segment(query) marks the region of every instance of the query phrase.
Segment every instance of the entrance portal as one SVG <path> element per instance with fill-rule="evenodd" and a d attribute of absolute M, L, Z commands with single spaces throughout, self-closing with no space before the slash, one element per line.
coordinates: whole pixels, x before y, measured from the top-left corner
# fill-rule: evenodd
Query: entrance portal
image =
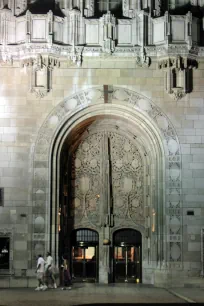
<path fill-rule="evenodd" d="M 98 278 L 98 236 L 97 232 L 92 230 L 86 229 L 80 229 L 72 232 L 72 274 L 73 280 L 78 281 L 83 281 L 96 282 Z"/>
<path fill-rule="evenodd" d="M 143 146 L 123 122 L 117 121 L 118 126 L 112 118 L 101 118 L 78 128 L 76 133 L 66 139 L 61 154 L 60 196 L 59 217 L 59 254 L 64 253 L 69 254 L 71 272 L 74 280 L 79 281 L 98 281 L 103 284 L 112 281 L 141 281 L 141 233 L 130 229 L 138 226 L 142 231 L 145 225 L 144 204 L 144 193 L 148 185 L 146 170 L 144 166 L 148 158 L 144 152 Z M 115 232 L 114 229 L 118 229 L 121 224 L 126 224 L 129 229 Z"/>
<path fill-rule="evenodd" d="M 113 239 L 114 243 L 114 276 L 115 282 L 137 282 L 137 283 L 141 282 L 141 235 L 138 231 L 130 229 L 118 230 L 120 231 L 115 232 Z"/>

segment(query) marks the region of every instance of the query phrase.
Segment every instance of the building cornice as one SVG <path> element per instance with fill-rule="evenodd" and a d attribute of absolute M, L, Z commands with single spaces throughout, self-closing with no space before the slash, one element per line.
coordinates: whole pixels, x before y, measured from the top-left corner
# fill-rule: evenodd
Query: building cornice
<path fill-rule="evenodd" d="M 137 11 L 132 19 L 118 19 L 110 12 L 108 12 L 98 19 L 87 18 L 80 14 L 79 10 L 74 9 L 67 12 L 66 17 L 61 17 L 55 16 L 51 10 L 46 14 L 32 14 L 28 10 L 24 16 L 14 16 L 11 10 L 5 8 L 0 11 L 0 66 L 12 65 L 14 61 L 19 61 L 21 66 L 35 67 L 35 64 L 30 64 L 42 60 L 44 66 L 40 69 L 32 68 L 31 84 L 37 84 L 38 74 L 45 70 L 46 63 L 45 59 L 46 57 L 51 61 L 58 62 L 52 68 L 59 66 L 62 61 L 67 61 L 69 67 L 74 64 L 80 66 L 86 58 L 121 60 L 128 59 L 135 60 L 135 67 L 142 67 L 146 68 L 150 66 L 152 60 L 162 61 L 163 58 L 177 58 L 178 56 L 185 62 L 192 58 L 195 62 L 198 57 L 204 57 L 204 48 L 202 44 L 203 28 L 201 31 L 201 19 L 193 17 L 191 11 L 184 15 L 172 15 L 167 12 L 162 17 L 154 18 L 143 10 Z M 48 66 L 49 73 L 45 73 L 49 79 L 45 83 L 43 93 L 51 90 L 51 72 Z M 37 86 L 31 85 L 31 90 L 36 89 Z M 185 90 L 185 93 L 190 92 L 190 88 Z M 29 61 L 29 65 L 24 64 Z"/>

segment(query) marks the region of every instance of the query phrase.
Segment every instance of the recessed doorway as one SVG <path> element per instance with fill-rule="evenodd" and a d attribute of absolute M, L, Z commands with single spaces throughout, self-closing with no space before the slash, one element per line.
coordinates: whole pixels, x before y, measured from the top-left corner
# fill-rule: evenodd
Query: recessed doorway
<path fill-rule="evenodd" d="M 124 229 L 115 232 L 113 237 L 114 247 L 113 261 L 114 263 L 114 282 L 125 282 L 140 283 L 142 282 L 141 259 L 141 233 L 135 230 L 131 229 Z"/>
<path fill-rule="evenodd" d="M 72 236 L 72 277 L 74 281 L 93 282 L 97 282 L 98 278 L 98 234 L 96 231 L 88 229 L 81 229 L 73 231 Z"/>

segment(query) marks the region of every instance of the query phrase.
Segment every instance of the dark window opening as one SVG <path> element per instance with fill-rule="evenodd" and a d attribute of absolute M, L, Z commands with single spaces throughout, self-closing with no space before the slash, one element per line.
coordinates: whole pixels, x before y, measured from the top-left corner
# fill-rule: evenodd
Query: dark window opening
<path fill-rule="evenodd" d="M 103 0 L 101 1 L 97 0 L 96 3 L 96 16 L 98 17 L 102 16 L 102 15 L 107 13 L 107 10 L 111 11 L 111 13 L 118 17 L 122 17 L 122 0 Z"/>
<path fill-rule="evenodd" d="M 7 237 L 0 237 L 0 270 L 3 269 L 7 269 L 5 270 L 9 269 L 10 264 L 9 266 L 10 243 L 10 239 Z"/>
<path fill-rule="evenodd" d="M 98 244 L 98 233 L 92 230 L 88 229 L 81 229 L 74 231 L 72 234 L 72 245 L 77 245 L 83 242 L 83 243 L 91 245 L 94 244 Z"/>
<path fill-rule="evenodd" d="M 187 215 L 193 215 L 194 217 L 194 211 L 187 211 Z"/>
<path fill-rule="evenodd" d="M 114 245 L 123 245 L 121 244 L 130 245 L 140 245 L 141 243 L 141 235 L 138 231 L 130 229 L 123 229 L 125 230 L 120 230 L 115 233 L 114 238 Z"/>

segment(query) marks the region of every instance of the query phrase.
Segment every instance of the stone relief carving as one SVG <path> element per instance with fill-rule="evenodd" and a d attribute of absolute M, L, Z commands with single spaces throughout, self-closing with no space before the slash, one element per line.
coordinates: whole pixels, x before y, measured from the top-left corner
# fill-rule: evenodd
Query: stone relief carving
<path fill-rule="evenodd" d="M 141 67 L 149 67 L 150 65 L 150 57 L 146 55 L 146 52 L 144 48 L 142 48 L 140 52 L 140 53 L 139 57 L 137 54 L 136 59 L 136 64 Z"/>
<path fill-rule="evenodd" d="M 89 18 L 94 16 L 95 4 L 93 0 L 79 1 L 74 3 L 71 1 L 60 1 L 60 6 L 64 12 L 66 11 L 65 17 L 54 16 L 50 10 L 47 14 L 32 14 L 27 10 L 25 15 L 21 16 L 17 16 L 27 8 L 27 0 L 6 1 L 1 0 L 0 5 L 0 39 L 1 43 L 0 50 L 2 62 L 11 62 L 10 59 L 21 61 L 24 56 L 29 57 L 34 54 L 40 54 L 47 53 L 51 56 L 57 56 L 64 59 L 66 58 L 79 66 L 82 62 L 84 56 L 90 56 L 86 46 L 89 42 L 90 36 L 96 37 L 96 43 L 93 43 L 91 56 L 102 57 L 105 53 L 110 55 L 115 54 L 120 58 L 125 57 L 134 56 L 134 51 L 130 51 L 130 46 L 138 46 L 142 49 L 136 60 L 139 66 L 149 66 L 149 60 L 150 56 L 167 56 L 172 52 L 174 57 L 179 53 L 186 56 L 193 54 L 197 57 L 199 52 L 202 54 L 202 46 L 200 46 L 200 37 L 195 33 L 199 33 L 201 19 L 193 17 L 190 12 L 185 15 L 172 15 L 166 12 L 164 16 L 159 17 L 162 13 L 162 0 L 148 1 L 123 1 L 123 6 L 124 16 L 130 17 L 128 23 L 131 28 L 128 46 L 126 45 L 118 53 L 116 47 L 119 37 L 123 37 L 125 29 L 122 25 L 128 22 L 124 19 L 117 19 L 109 12 L 99 19 L 87 19 Z M 165 31 L 163 39 L 158 35 L 158 26 L 164 27 Z M 94 20 L 95 26 L 89 27 L 90 31 L 86 34 L 86 24 L 87 20 L 91 23 Z M 182 96 L 181 90 L 176 90 L 174 96 Z M 185 26 L 177 28 L 178 22 Z M 194 5 L 200 6 L 201 2 Z M 3 48 L 9 46 L 13 46 L 10 48 Z M 145 52 L 142 50 L 145 46 Z"/>
<path fill-rule="evenodd" d="M 155 1 L 154 16 L 159 17 L 161 14 L 162 0 L 157 0 Z"/>
<path fill-rule="evenodd" d="M 71 51 L 68 55 L 68 60 L 69 60 L 75 64 L 79 67 L 81 66 L 82 62 L 82 58 L 83 46 L 82 48 L 73 46 Z"/>
<path fill-rule="evenodd" d="M 116 132 L 112 131 L 108 131 L 108 126 L 106 131 L 95 132 L 82 141 L 75 152 L 72 157 L 71 186 L 72 193 L 71 208 L 71 215 L 75 218 L 76 227 L 78 223 L 82 224 L 88 219 L 92 226 L 102 226 L 102 220 L 109 219 L 113 219 L 106 221 L 118 226 L 125 219 L 130 218 L 135 225 L 140 221 L 144 221 L 143 194 L 143 169 L 141 157 L 135 145 L 128 139 Z M 109 199 L 106 198 L 108 190 L 110 190 L 110 196 L 112 215 L 109 216 L 108 210 L 106 206 Z"/>
<path fill-rule="evenodd" d="M 186 94 L 192 91 L 192 69 L 197 68 L 197 61 L 194 59 L 186 57 L 186 58 L 182 57 L 179 55 L 176 57 L 170 57 L 163 59 L 159 60 L 159 61 L 158 65 L 159 69 L 163 69 L 165 72 L 165 88 L 166 92 L 176 100 L 183 98 Z"/>
<path fill-rule="evenodd" d="M 181 178 L 181 161 L 179 143 L 176 133 L 171 123 L 164 113 L 147 98 L 133 91 L 117 87 L 113 87 L 112 98 L 120 103 L 123 101 L 124 103 L 145 113 L 147 117 L 154 121 L 156 125 L 159 129 L 164 140 L 166 150 L 167 168 L 167 175 L 166 180 L 169 184 L 169 188 L 166 188 L 166 196 L 168 197 L 175 194 L 181 196 L 181 186 L 180 182 Z M 34 157 L 35 162 L 48 159 L 48 155 L 50 143 L 57 126 L 66 118 L 68 119 L 73 113 L 87 106 L 92 103 L 104 103 L 103 92 L 101 86 L 93 89 L 89 89 L 74 95 L 60 103 L 50 114 L 39 132 L 39 137 L 36 142 Z M 168 254 L 169 267 L 173 266 L 177 268 L 181 267 L 182 253 L 182 235 L 181 231 L 182 225 L 182 218 L 178 217 L 182 215 L 182 199 L 176 202 L 170 201 L 166 203 L 167 218 L 168 216 L 168 212 L 172 219 L 175 215 L 179 222 L 179 231 L 174 233 L 170 227 L 167 229 L 169 244 L 171 240 L 171 251 L 173 255 Z M 35 194 L 38 188 L 34 188 L 34 205 L 38 206 L 42 205 L 42 199 L 45 203 L 47 196 L 46 192 L 42 194 L 43 198 L 41 197 L 41 193 Z M 91 206 L 89 212 L 98 205 L 96 199 L 88 204 L 88 198 L 75 205 L 83 205 L 87 200 L 87 207 Z M 131 207 L 131 202 L 133 199 L 130 193 L 130 197 L 126 196 L 124 201 L 127 206 Z M 121 222 L 121 226 L 127 222 L 129 222 L 130 226 L 133 225 L 132 218 L 123 220 L 125 223 Z M 180 249 L 181 256 L 176 257 L 175 253 L 178 254 L 178 246 Z M 47 190 L 48 185 L 47 179 L 43 190 Z M 48 168 L 44 168 L 44 169 L 48 176 Z M 137 207 L 138 202 L 134 202 L 134 206 Z M 90 224 L 90 221 L 86 221 L 86 225 Z M 56 116 L 59 120 L 53 120 Z M 96 214 L 92 221 L 96 220 Z M 134 215 L 134 208 L 131 213 Z M 142 222 L 138 219 L 137 223 Z M 175 243 L 176 247 L 172 247 Z"/>
<path fill-rule="evenodd" d="M 110 54 L 110 53 L 114 52 L 115 48 L 116 32 L 116 18 L 112 15 L 110 11 L 108 13 L 103 15 L 103 16 L 100 20 L 103 36 L 101 37 L 102 41 L 102 48 L 103 52 Z"/>
<path fill-rule="evenodd" d="M 72 193 L 72 209 L 71 213 L 73 217 L 75 215 L 77 224 L 83 218 L 88 218 L 90 222 L 94 225 L 99 225 L 100 212 L 99 211 L 100 204 L 100 199 L 102 192 L 102 183 L 101 170 L 102 172 L 101 158 L 102 142 L 103 138 L 100 132 L 92 135 L 87 138 L 81 143 L 72 157 L 72 166 L 71 177 L 72 187 L 71 185 Z"/>
<path fill-rule="evenodd" d="M 0 18 L 0 66 L 11 66 L 14 62 L 19 61 L 24 63 L 27 59 L 35 57 L 39 58 L 46 58 L 48 53 L 50 58 L 56 58 L 59 62 L 66 59 L 69 67 L 73 64 L 78 66 L 82 65 L 83 58 L 91 56 L 104 59 L 107 57 L 112 57 L 120 59 L 135 57 L 137 66 L 147 68 L 151 63 L 151 56 L 162 57 L 158 62 L 163 61 L 163 58 L 170 58 L 170 62 L 180 54 L 180 60 L 178 57 L 176 62 L 185 62 L 188 57 L 187 63 L 191 59 L 195 61 L 198 56 L 203 56 L 203 49 L 199 44 L 199 38 L 197 34 L 199 31 L 199 19 L 194 17 L 189 13 L 185 15 L 172 15 L 166 11 L 164 16 L 153 18 L 152 17 L 161 15 L 162 1 L 158 0 L 154 2 L 140 1 L 130 4 L 130 1 L 123 1 L 123 9 L 127 14 L 132 14 L 132 19 L 117 19 L 109 12 L 99 19 L 87 19 L 83 17 L 83 13 L 89 17 L 93 16 L 94 8 L 94 1 L 79 2 L 79 9 L 70 8 L 67 1 L 60 2 L 63 7 L 68 10 L 65 17 L 57 17 L 50 11 L 46 14 L 32 14 L 27 10 L 25 15 L 21 16 L 15 16 L 27 8 L 27 0 L 13 1 L 1 1 Z M 188 93 L 192 91 L 192 65 L 171 65 L 170 69 L 165 68 L 159 64 L 160 68 L 164 70 L 166 83 L 165 88 L 169 95 L 176 100 L 180 99 Z M 38 98 L 44 97 L 52 88 L 52 69 L 59 64 L 47 65 L 37 65 L 30 70 L 31 91 L 35 93 Z M 128 24 L 131 28 L 128 46 L 118 47 L 117 44 L 119 36 L 123 37 L 124 29 Z M 165 31 L 163 39 L 158 36 L 158 41 L 153 42 L 158 32 L 158 26 L 164 27 Z M 91 36 L 96 37 L 96 45 L 92 46 L 86 46 L 87 40 Z M 178 22 L 182 24 L 185 30 L 178 33 L 177 38 L 177 26 Z M 90 32 L 86 33 L 86 25 L 88 21 L 91 25 Z M 38 21 L 41 25 L 42 31 L 38 30 Z M 136 33 L 143 33 L 140 38 Z M 136 26 L 136 32 L 132 30 Z M 16 14 L 13 13 L 16 7 Z M 195 5 L 201 5 L 200 2 Z M 151 10 L 152 14 L 148 14 Z M 58 37 L 56 41 L 54 37 Z M 123 46 L 123 40 L 121 42 Z"/>
<path fill-rule="evenodd" d="M 32 93 L 35 93 L 37 98 L 42 98 L 51 90 L 52 86 L 52 71 L 56 66 L 59 67 L 60 63 L 58 59 L 50 56 L 43 56 L 39 54 L 35 57 L 32 57 L 23 59 L 21 62 L 21 67 L 27 69 L 30 75 L 30 89 Z"/>
<path fill-rule="evenodd" d="M 27 0 L 0 0 L 0 9 L 2 9 L 7 8 L 11 10 L 14 15 L 20 15 L 27 7 Z"/>
<path fill-rule="evenodd" d="M 82 15 L 83 15 L 87 17 L 93 17 L 95 12 L 95 1 L 93 0 L 89 0 L 75 1 L 75 2 L 71 0 L 59 0 L 58 2 L 61 9 L 65 15 L 68 15 L 70 11 L 74 9 L 78 9 Z"/>
<path fill-rule="evenodd" d="M 93 0 L 90 0 L 86 1 L 85 5 L 86 3 L 86 5 L 84 9 L 84 15 L 87 17 L 93 17 L 95 13 L 95 1 Z"/>
<path fill-rule="evenodd" d="M 143 208 L 143 189 L 142 185 L 143 175 L 143 169 L 141 157 L 137 149 L 133 143 L 129 139 L 125 139 L 124 136 L 114 133 L 109 133 L 111 143 L 112 161 L 112 177 L 113 195 L 114 215 L 116 219 L 122 219 L 130 217 L 133 222 L 137 223 L 138 219 L 144 219 Z M 118 220 L 117 224 L 121 222 L 121 220 Z"/>
<path fill-rule="evenodd" d="M 136 14 L 137 13 L 138 13 L 142 10 L 144 10 L 150 12 L 152 16 L 158 17 L 161 15 L 162 1 L 162 0 L 149 1 L 145 1 L 135 0 L 136 1 L 123 0 L 123 16 L 129 17 L 130 18 L 134 18 Z"/>

